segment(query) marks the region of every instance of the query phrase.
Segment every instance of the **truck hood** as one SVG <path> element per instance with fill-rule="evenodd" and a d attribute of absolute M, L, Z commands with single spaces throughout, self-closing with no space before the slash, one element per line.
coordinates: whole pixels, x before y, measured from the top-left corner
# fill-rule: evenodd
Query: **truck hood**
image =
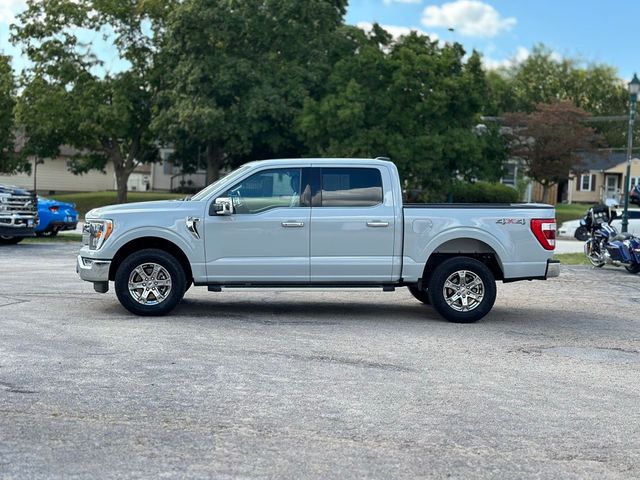
<path fill-rule="evenodd" d="M 23 188 L 18 187 L 9 185 L 0 185 L 0 193 L 7 194 L 26 195 L 30 195 L 29 191 Z"/>
<path fill-rule="evenodd" d="M 150 212 L 157 213 L 163 211 L 190 210 L 193 206 L 191 202 L 180 200 L 158 200 L 160 201 L 139 202 L 104 206 L 91 210 L 86 214 L 85 218 L 106 218 L 120 214 L 126 214 Z"/>

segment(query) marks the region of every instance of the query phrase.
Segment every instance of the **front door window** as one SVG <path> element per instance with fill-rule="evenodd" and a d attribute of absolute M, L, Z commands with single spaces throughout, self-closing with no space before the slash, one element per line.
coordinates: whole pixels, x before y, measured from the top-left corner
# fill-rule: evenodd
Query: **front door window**
<path fill-rule="evenodd" d="M 259 172 L 249 177 L 228 190 L 223 196 L 232 198 L 236 214 L 252 214 L 261 213 L 274 208 L 283 207 L 295 207 L 308 206 L 303 204 L 301 192 L 301 169 L 274 169 Z"/>

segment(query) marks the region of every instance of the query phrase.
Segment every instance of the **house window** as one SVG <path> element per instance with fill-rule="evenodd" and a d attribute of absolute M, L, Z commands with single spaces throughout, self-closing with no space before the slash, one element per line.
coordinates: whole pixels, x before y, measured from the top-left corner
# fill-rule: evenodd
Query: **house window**
<path fill-rule="evenodd" d="M 513 187 L 516 187 L 517 173 L 517 165 L 514 163 L 507 163 L 505 166 L 505 173 L 501 180 L 503 184 Z"/>
<path fill-rule="evenodd" d="M 580 177 L 579 191 L 595 191 L 595 186 L 596 180 L 594 174 L 582 174 Z"/>
<path fill-rule="evenodd" d="M 632 188 L 639 184 L 640 184 L 640 177 L 630 177 L 630 188 Z"/>

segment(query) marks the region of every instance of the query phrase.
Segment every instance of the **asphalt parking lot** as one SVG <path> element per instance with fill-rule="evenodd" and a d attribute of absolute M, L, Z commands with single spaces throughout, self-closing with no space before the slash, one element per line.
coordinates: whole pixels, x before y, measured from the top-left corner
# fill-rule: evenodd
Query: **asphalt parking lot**
<path fill-rule="evenodd" d="M 377 291 L 282 292 L 242 291 L 211 293 L 193 287 L 173 315 L 162 318 L 135 318 L 121 308 L 113 292 L 102 296 L 75 276 L 75 244 L 27 244 L 0 248 L 0 479 L 103 478 L 577 478 L 639 478 L 640 469 L 640 277 L 612 268 L 564 267 L 560 279 L 499 285 L 496 307 L 481 323 L 460 326 L 442 321 L 431 308 L 417 303 L 404 288 L 390 294 Z"/>

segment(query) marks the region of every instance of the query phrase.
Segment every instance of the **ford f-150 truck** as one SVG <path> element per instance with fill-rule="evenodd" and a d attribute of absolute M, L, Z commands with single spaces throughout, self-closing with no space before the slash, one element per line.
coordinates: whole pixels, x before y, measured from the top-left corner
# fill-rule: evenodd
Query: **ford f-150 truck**
<path fill-rule="evenodd" d="M 376 287 L 388 292 L 405 285 L 418 300 L 430 305 L 448 321 L 475 322 L 490 312 L 496 297 L 495 281 L 542 280 L 559 275 L 559 264 L 551 259 L 555 245 L 556 220 L 553 206 L 536 204 L 481 205 L 443 204 L 403 204 L 401 184 L 395 164 L 384 159 L 283 159 L 248 163 L 188 199 L 116 205 L 95 209 L 86 214 L 82 247 L 77 258 L 77 271 L 82 279 L 93 283 L 96 291 L 106 293 L 112 280 L 122 306 L 137 315 L 161 315 L 172 311 L 192 284 L 217 292 L 227 288 L 260 287 Z"/>
<path fill-rule="evenodd" d="M 26 237 L 34 237 L 34 228 L 38 225 L 37 204 L 37 198 L 36 194 L 18 187 L 4 185 L 0 185 L 0 245 L 7 244 L 16 244 Z"/>

